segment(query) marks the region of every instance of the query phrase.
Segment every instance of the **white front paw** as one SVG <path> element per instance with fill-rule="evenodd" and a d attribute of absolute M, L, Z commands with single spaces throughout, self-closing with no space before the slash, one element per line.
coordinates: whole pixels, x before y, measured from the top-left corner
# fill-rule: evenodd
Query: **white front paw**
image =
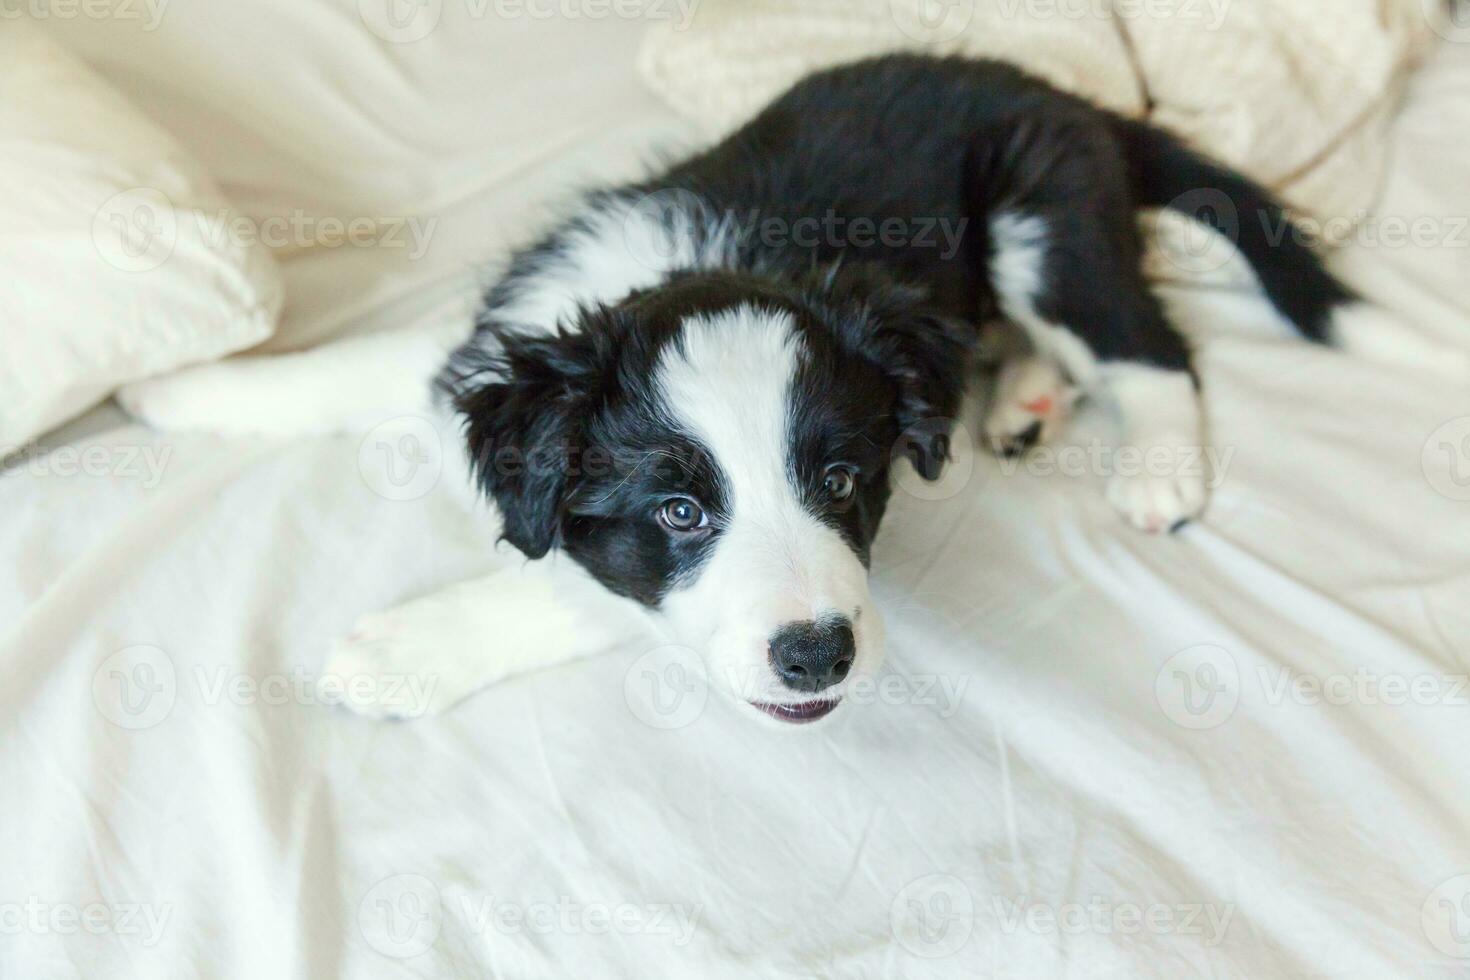
<path fill-rule="evenodd" d="M 1054 362 L 1040 357 L 1031 357 L 1006 363 L 1001 370 L 983 427 L 986 441 L 991 450 L 1002 457 L 1016 457 L 1031 447 L 1045 443 L 1068 418 L 1079 394 Z"/>
<path fill-rule="evenodd" d="M 365 717 L 407 719 L 443 712 L 481 685 L 468 680 L 479 676 L 461 665 L 459 670 L 451 653 L 455 642 L 463 643 L 463 637 L 447 638 L 435 624 L 421 621 L 409 606 L 363 617 L 350 635 L 334 644 L 317 684 L 318 695 L 327 703 L 342 705 Z"/>
<path fill-rule="evenodd" d="M 1107 494 L 1110 503 L 1132 526 L 1147 533 L 1156 534 L 1174 531 L 1201 513 L 1207 501 L 1206 479 L 1202 473 L 1173 473 L 1163 474 L 1143 472 L 1115 475 L 1110 478 Z"/>

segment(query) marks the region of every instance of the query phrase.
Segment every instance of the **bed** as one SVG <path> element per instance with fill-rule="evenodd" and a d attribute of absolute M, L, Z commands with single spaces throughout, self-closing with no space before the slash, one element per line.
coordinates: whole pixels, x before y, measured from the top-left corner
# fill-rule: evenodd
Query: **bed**
<path fill-rule="evenodd" d="M 1378 364 L 1291 342 L 1248 289 L 1173 289 L 1168 302 L 1199 334 L 1211 431 L 1225 470 L 1206 521 L 1169 540 L 1134 535 L 1107 510 L 1098 475 L 1072 476 L 971 456 L 935 491 L 900 487 L 874 557 L 874 588 L 888 617 L 892 651 L 880 685 L 819 730 L 772 730 L 666 659 L 653 636 L 612 644 L 602 656 L 507 682 L 434 719 L 379 724 L 319 703 L 311 682 L 328 647 L 359 615 L 519 561 L 442 488 L 384 493 L 361 435 L 282 439 L 154 434 L 105 404 L 53 434 L 0 475 L 0 793 L 0 977 L 605 977 L 1464 977 L 1470 969 L 1470 664 L 1470 388 L 1450 376 Z M 403 320 L 472 295 L 477 266 L 541 217 L 534 202 L 559 181 L 636 165 L 639 147 L 683 139 L 678 121 L 635 85 L 628 77 L 587 77 L 586 129 L 577 138 L 497 161 L 494 180 L 404 190 L 437 197 L 444 222 L 425 262 L 378 268 L 367 255 L 305 255 L 285 265 L 290 299 L 281 347 Z M 1337 261 L 1352 284 L 1450 348 L 1469 349 L 1470 46 L 1448 43 L 1418 75 L 1394 131 L 1391 176 L 1381 205 Z M 285 50 L 286 80 L 336 94 L 338 123 L 372 128 L 380 101 Z M 210 101 L 241 93 L 205 91 L 161 103 L 207 156 Z M 291 163 L 263 151 L 258 159 L 212 159 L 236 195 L 250 193 L 254 171 Z M 301 119 L 264 112 L 268 91 L 241 111 L 280 150 Z M 73 44 L 122 77 L 125 67 L 102 33 L 62 26 Z M 144 90 L 171 70 L 146 49 L 126 55 L 157 70 L 129 76 Z M 420 75 L 404 67 L 398 97 L 412 101 Z M 314 187 L 354 188 L 341 174 L 316 173 Z"/>

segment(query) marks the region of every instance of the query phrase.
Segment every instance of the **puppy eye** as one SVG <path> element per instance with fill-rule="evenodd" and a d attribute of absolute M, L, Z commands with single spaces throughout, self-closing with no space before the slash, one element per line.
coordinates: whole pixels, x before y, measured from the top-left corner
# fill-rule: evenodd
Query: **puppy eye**
<path fill-rule="evenodd" d="M 685 533 L 700 529 L 708 523 L 704 512 L 692 499 L 682 498 L 670 498 L 662 504 L 658 512 L 659 520 L 669 529 L 678 532 Z"/>
<path fill-rule="evenodd" d="M 841 464 L 835 464 L 827 469 L 824 478 L 824 488 L 833 501 L 844 501 L 852 495 L 856 488 L 856 480 L 854 471 L 851 467 Z"/>

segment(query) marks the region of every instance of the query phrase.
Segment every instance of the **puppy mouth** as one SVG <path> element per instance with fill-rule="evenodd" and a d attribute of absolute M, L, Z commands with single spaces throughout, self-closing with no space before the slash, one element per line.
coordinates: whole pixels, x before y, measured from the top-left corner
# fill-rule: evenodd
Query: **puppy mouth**
<path fill-rule="evenodd" d="M 783 703 L 751 702 L 752 706 L 776 719 L 793 724 L 806 724 L 817 720 L 831 713 L 838 705 L 841 699 L 816 700 L 787 704 Z"/>

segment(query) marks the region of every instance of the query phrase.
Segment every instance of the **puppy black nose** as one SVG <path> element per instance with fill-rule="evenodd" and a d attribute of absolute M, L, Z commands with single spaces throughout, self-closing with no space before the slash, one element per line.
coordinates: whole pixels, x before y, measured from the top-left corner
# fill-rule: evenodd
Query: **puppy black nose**
<path fill-rule="evenodd" d="M 850 621 L 845 617 L 829 617 L 818 621 L 794 622 L 781 627 L 770 637 L 769 646 L 773 668 L 787 687 L 804 692 L 817 692 L 840 682 L 848 673 L 855 657 L 855 641 Z"/>

